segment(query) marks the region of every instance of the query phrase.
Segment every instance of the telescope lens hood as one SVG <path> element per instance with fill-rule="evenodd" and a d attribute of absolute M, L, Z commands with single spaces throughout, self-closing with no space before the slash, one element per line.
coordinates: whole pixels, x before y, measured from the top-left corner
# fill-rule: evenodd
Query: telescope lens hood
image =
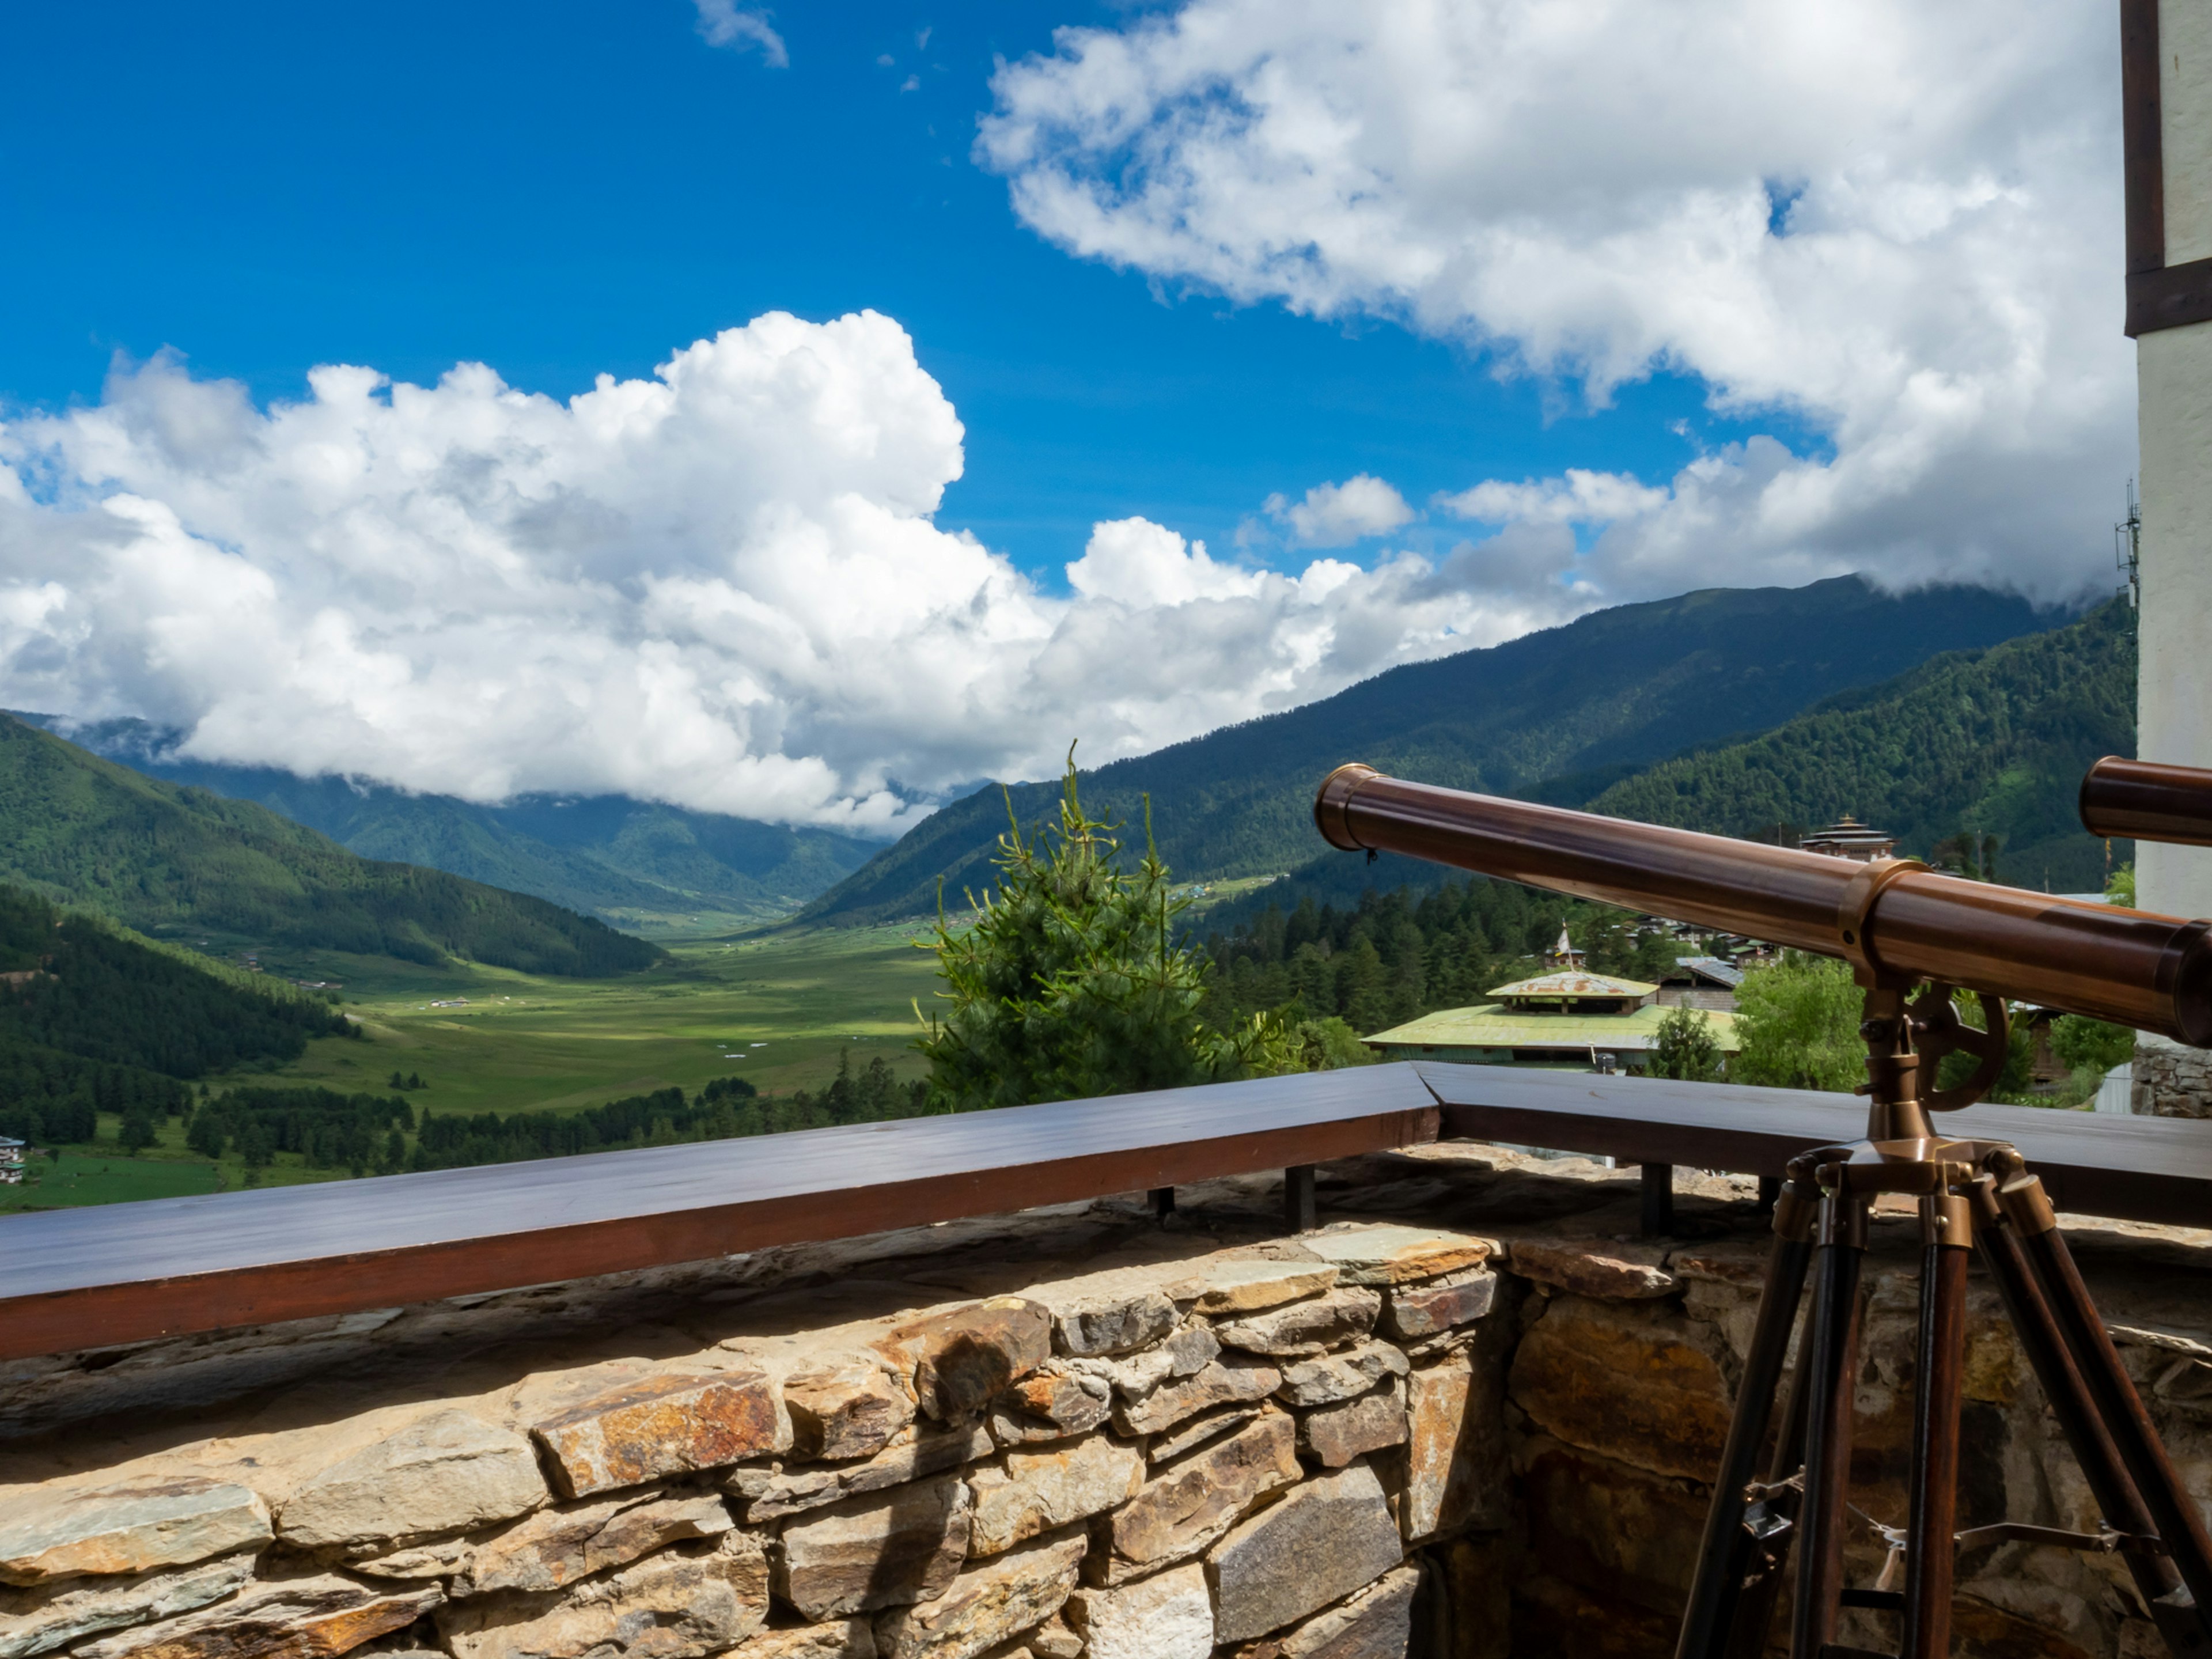
<path fill-rule="evenodd" d="M 2172 1013 L 2173 1034 L 2192 1047 L 2212 1048 L 2212 921 L 2197 921 L 2178 931 L 2159 965 L 2158 988 L 2168 1000 Z"/>
<path fill-rule="evenodd" d="M 1325 840 L 1334 848 L 1348 851 L 1364 850 L 1364 845 L 1354 835 L 1349 823 L 1348 809 L 1352 797 L 1362 784 L 1382 775 L 1376 769 L 1361 763 L 1350 763 L 1338 767 L 1324 779 L 1316 793 L 1313 811 L 1316 825 Z"/>

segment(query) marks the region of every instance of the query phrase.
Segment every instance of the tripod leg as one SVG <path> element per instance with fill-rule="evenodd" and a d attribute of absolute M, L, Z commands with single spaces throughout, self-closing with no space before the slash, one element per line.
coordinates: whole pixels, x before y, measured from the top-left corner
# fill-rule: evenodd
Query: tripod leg
<path fill-rule="evenodd" d="M 2212 1540 L 2118 1354 L 2062 1236 L 2039 1180 L 2027 1172 L 2016 1152 L 2011 1152 L 1996 1194 L 2046 1298 L 2058 1332 L 2087 1385 L 2090 1398 L 2196 1606 L 2199 1624 L 2212 1632 Z"/>
<path fill-rule="evenodd" d="M 1806 1454 L 1790 1650 L 1791 1659 L 1819 1659 L 1834 1638 L 1842 1583 L 1842 1550 L 1860 1323 L 1859 1280 L 1866 1237 L 1866 1202 L 1842 1192 L 1831 1192 L 1821 1201 L 1813 1273 L 1814 1298 L 1808 1328 Z"/>
<path fill-rule="evenodd" d="M 1994 1180 L 1985 1178 L 1975 1183 L 1976 1244 L 2002 1302 L 2014 1332 L 2078 1462 L 2106 1524 L 2133 1536 L 2156 1529 L 2067 1346 L 2014 1229 L 1996 1200 Z M 2124 1558 L 2144 1601 L 2155 1604 L 2180 1586 L 2180 1578 L 2170 1559 L 2132 1550 Z"/>
<path fill-rule="evenodd" d="M 1814 1198 L 1793 1181 L 1779 1198 L 1775 1209 L 1774 1240 L 1758 1311 L 1700 1545 L 1698 1565 L 1676 1649 L 1677 1659 L 1719 1659 L 1726 1651 L 1741 1585 L 1749 1569 L 1753 1540 L 1746 1528 L 1747 1490 L 1757 1469 L 1811 1256 Z"/>
<path fill-rule="evenodd" d="M 1923 1243 L 1901 1659 L 1946 1659 L 1949 1652 L 1959 1461 L 1958 1442 L 1965 1353 L 1965 1311 L 1967 1256 L 1972 1245 L 1972 1211 L 1964 1198 L 1937 1194 L 1920 1200 Z"/>
<path fill-rule="evenodd" d="M 1793 1370 L 1781 1428 L 1777 1437 L 1766 1483 L 1773 1493 L 1746 1513 L 1746 1530 L 1763 1539 L 1755 1551 L 1737 1601 L 1727 1659 L 1763 1659 L 1789 1560 L 1800 1494 L 1784 1488 L 1784 1484 L 1804 1467 L 1808 1405 L 1807 1368 L 1801 1349 L 1801 1361 Z M 1769 1537 L 1769 1527 L 1783 1522 Z"/>

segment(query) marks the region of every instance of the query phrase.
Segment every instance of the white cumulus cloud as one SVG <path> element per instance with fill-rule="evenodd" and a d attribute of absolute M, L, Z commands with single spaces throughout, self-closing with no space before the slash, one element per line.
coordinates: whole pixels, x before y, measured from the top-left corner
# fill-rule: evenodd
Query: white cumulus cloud
<path fill-rule="evenodd" d="M 1310 489 L 1302 500 L 1293 503 L 1279 493 L 1267 498 L 1262 510 L 1286 526 L 1297 545 L 1316 547 L 1341 547 L 1402 527 L 1414 518 L 1414 513 L 1395 487 L 1372 475 L 1358 474 L 1341 483 L 1327 483 Z"/>
<path fill-rule="evenodd" d="M 1549 376 L 1601 404 L 1625 381 L 1664 370 L 1699 376 L 1716 410 L 1776 433 L 1692 458 L 1662 491 L 1551 480 L 1468 481 L 1470 516 L 1607 523 L 1576 568 L 1610 598 L 1702 582 L 1795 579 L 1858 568 L 1893 580 L 1982 579 L 2059 594 L 2104 574 L 2106 527 L 2133 460 L 2131 349 L 2118 331 L 2123 305 L 2116 51 L 2107 9 L 1899 0 L 1689 0 L 1657 8 L 1632 0 L 1194 0 L 1112 28 L 1064 28 L 1051 52 L 1002 67 L 976 153 L 1008 178 L 1016 211 L 1065 249 L 1249 303 L 1271 300 L 1319 318 L 1375 315 L 1487 352 L 1501 373 Z"/>
<path fill-rule="evenodd" d="M 737 51 L 758 49 L 770 67 L 788 68 L 789 59 L 787 46 L 763 11 L 742 8 L 732 0 L 695 0 L 697 15 L 696 28 L 700 35 L 712 46 L 729 47 Z"/>
<path fill-rule="evenodd" d="M 367 367 L 319 368 L 301 400 L 260 407 L 234 382 L 193 378 L 173 356 L 116 369 L 98 406 L 0 419 L 0 702 L 86 720 L 133 714 L 185 731 L 188 754 L 492 800 L 526 792 L 615 792 L 757 817 L 891 831 L 915 819 L 930 793 L 979 775 L 1047 776 L 1073 738 L 1095 763 L 1330 693 L 1392 664 L 1512 636 L 1589 605 L 1569 579 L 1571 532 L 1527 525 L 1438 560 L 1401 553 L 1367 568 L 1324 557 L 1292 574 L 1217 562 L 1202 545 L 1141 518 L 1098 524 L 1056 594 L 935 514 L 963 464 L 962 424 L 898 324 L 866 312 L 817 325 L 775 313 L 675 352 L 651 379 L 599 381 L 566 402 L 513 388 L 482 364 L 460 364 L 431 386 L 392 382 Z"/>

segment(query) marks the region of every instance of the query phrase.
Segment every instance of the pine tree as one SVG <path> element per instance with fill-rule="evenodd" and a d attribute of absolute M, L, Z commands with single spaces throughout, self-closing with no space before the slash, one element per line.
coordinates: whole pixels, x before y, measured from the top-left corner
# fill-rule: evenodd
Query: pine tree
<path fill-rule="evenodd" d="M 1210 963 L 1178 939 L 1174 919 L 1189 902 L 1170 895 L 1169 871 L 1156 854 L 1147 815 L 1146 852 L 1133 874 L 1122 869 L 1112 824 L 1090 818 L 1080 805 L 1072 750 L 1057 822 L 1024 841 L 1018 821 L 999 841 L 999 884 L 957 922 L 940 914 L 934 942 L 947 1006 L 915 1045 L 931 1062 L 930 1097 L 937 1110 L 961 1110 L 1182 1086 L 1257 1070 L 1296 1069 L 1299 1063 L 1286 1024 L 1265 1014 L 1230 1038 L 1211 1030 L 1200 1016 Z"/>
<path fill-rule="evenodd" d="M 1650 1075 L 1693 1082 L 1718 1081 L 1723 1073 L 1723 1056 L 1710 1019 L 1703 1011 L 1679 1005 L 1662 1018 L 1655 1034 L 1650 1064 Z"/>

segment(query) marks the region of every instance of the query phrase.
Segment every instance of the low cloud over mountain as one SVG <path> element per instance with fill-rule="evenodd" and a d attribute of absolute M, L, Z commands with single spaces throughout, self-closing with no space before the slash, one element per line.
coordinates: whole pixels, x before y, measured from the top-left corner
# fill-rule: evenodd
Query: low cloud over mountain
<path fill-rule="evenodd" d="M 461 364 L 431 387 L 391 383 L 365 367 L 319 368 L 306 400 L 258 409 L 238 384 L 194 379 L 173 356 L 117 370 L 100 405 L 0 424 L 0 694 L 9 705 L 88 719 L 131 714 L 186 731 L 189 757 L 365 777 L 480 801 L 528 792 L 620 793 L 746 817 L 890 831 L 911 821 L 932 791 L 980 776 L 1049 774 L 1073 736 L 1101 763 L 1330 692 L 1394 663 L 1511 636 L 1590 603 L 1541 579 L 1572 550 L 1565 530 L 1499 582 L 1494 559 L 1385 555 L 1369 568 L 1322 557 L 1291 574 L 1219 562 L 1174 532 L 1139 519 L 1099 524 L 1057 595 L 933 514 L 963 465 L 961 422 L 898 324 L 871 313 L 813 325 L 778 313 L 678 351 L 650 380 L 612 380 L 565 403 L 512 389 L 483 365 Z"/>

